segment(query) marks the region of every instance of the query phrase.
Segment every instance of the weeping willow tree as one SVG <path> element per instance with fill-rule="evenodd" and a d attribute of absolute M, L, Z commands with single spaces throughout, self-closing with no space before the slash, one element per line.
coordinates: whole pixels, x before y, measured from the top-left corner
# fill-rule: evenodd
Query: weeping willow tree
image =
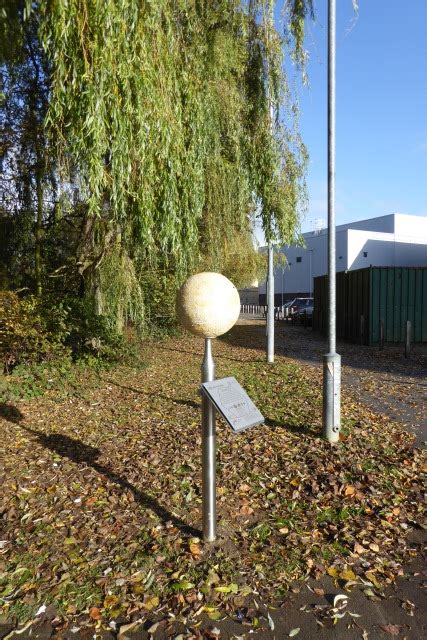
<path fill-rule="evenodd" d="M 260 218 L 267 241 L 290 242 L 298 230 L 298 212 L 303 200 L 305 151 L 297 131 L 296 109 L 285 75 L 286 58 L 299 65 L 303 62 L 304 21 L 312 0 L 286 0 L 281 8 L 284 29 L 281 35 L 275 27 L 273 0 L 60 0 L 26 1 L 22 12 L 37 14 L 40 42 L 51 69 L 49 103 L 45 124 L 58 151 L 61 185 L 77 179 L 81 199 L 85 204 L 85 219 L 76 261 L 90 295 L 99 300 L 98 310 L 106 314 L 112 279 L 117 275 L 117 296 L 127 296 L 127 300 L 111 303 L 112 314 L 131 306 L 135 315 L 135 300 L 143 300 L 144 282 L 161 281 L 165 289 L 176 287 L 190 272 L 203 268 L 223 270 L 239 285 L 248 283 L 260 267 L 251 239 L 254 221 Z M 126 286 L 122 283 L 126 274 L 132 274 Z"/>

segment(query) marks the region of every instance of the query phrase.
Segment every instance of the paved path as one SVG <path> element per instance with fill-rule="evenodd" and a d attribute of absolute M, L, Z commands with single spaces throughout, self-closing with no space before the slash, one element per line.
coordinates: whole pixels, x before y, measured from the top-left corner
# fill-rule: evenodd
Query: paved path
<path fill-rule="evenodd" d="M 342 394 L 350 387 L 354 396 L 375 411 L 382 412 L 401 424 L 407 430 L 415 434 L 417 446 L 423 446 L 427 439 L 427 345 L 414 345 L 409 358 L 405 358 L 403 345 L 386 345 L 384 350 L 380 351 L 377 347 L 371 347 L 339 342 L 336 348 L 342 359 Z M 287 356 L 302 363 L 322 367 L 322 355 L 327 352 L 327 341 L 311 329 L 285 322 L 275 322 L 276 336 L 275 345 L 276 353 Z M 265 321 L 254 316 L 240 316 L 239 324 L 247 326 L 265 335 Z"/>

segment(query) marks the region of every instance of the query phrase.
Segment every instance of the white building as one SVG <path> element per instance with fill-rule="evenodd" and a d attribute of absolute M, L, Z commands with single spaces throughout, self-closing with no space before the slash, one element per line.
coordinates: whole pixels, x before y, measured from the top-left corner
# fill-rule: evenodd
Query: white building
<path fill-rule="evenodd" d="M 415 216 L 395 213 L 393 214 L 336 226 L 336 271 L 353 270 L 371 266 L 427 267 L 427 217 Z M 275 305 L 280 306 L 282 302 L 298 296 L 309 296 L 313 290 L 313 277 L 327 274 L 327 249 L 328 239 L 327 228 L 303 234 L 305 247 L 286 246 L 279 250 L 286 256 L 288 266 L 276 267 L 274 272 L 275 284 Z M 260 304 L 265 304 L 266 283 L 262 282 L 259 288 Z"/>

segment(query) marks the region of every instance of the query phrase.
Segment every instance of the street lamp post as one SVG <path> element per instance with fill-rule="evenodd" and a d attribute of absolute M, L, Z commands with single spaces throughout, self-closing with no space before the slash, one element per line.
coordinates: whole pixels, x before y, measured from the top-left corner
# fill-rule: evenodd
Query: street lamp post
<path fill-rule="evenodd" d="M 283 313 L 284 295 L 284 266 L 282 266 L 282 294 L 281 299 L 282 309 L 282 313 Z"/>
<path fill-rule="evenodd" d="M 267 290 L 267 363 L 274 363 L 274 279 L 273 256 L 273 246 L 271 241 L 268 246 L 268 267 Z"/>
<path fill-rule="evenodd" d="M 328 291 L 329 295 L 328 324 L 328 353 L 323 356 L 323 435 L 330 443 L 339 442 L 341 418 L 341 360 L 340 355 L 336 353 L 336 243 L 335 220 L 335 104 L 336 96 L 335 83 L 336 21 L 336 0 L 328 0 Z"/>

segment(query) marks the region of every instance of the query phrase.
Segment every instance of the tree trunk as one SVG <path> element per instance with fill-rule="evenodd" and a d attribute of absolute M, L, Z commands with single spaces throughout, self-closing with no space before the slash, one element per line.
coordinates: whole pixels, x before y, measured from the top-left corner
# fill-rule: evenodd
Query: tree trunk
<path fill-rule="evenodd" d="M 43 194 L 42 175 L 39 167 L 36 171 L 36 181 L 37 203 L 37 211 L 35 235 L 35 277 L 36 293 L 39 297 L 42 292 L 42 237 L 43 227 L 42 229 L 43 221 Z"/>

